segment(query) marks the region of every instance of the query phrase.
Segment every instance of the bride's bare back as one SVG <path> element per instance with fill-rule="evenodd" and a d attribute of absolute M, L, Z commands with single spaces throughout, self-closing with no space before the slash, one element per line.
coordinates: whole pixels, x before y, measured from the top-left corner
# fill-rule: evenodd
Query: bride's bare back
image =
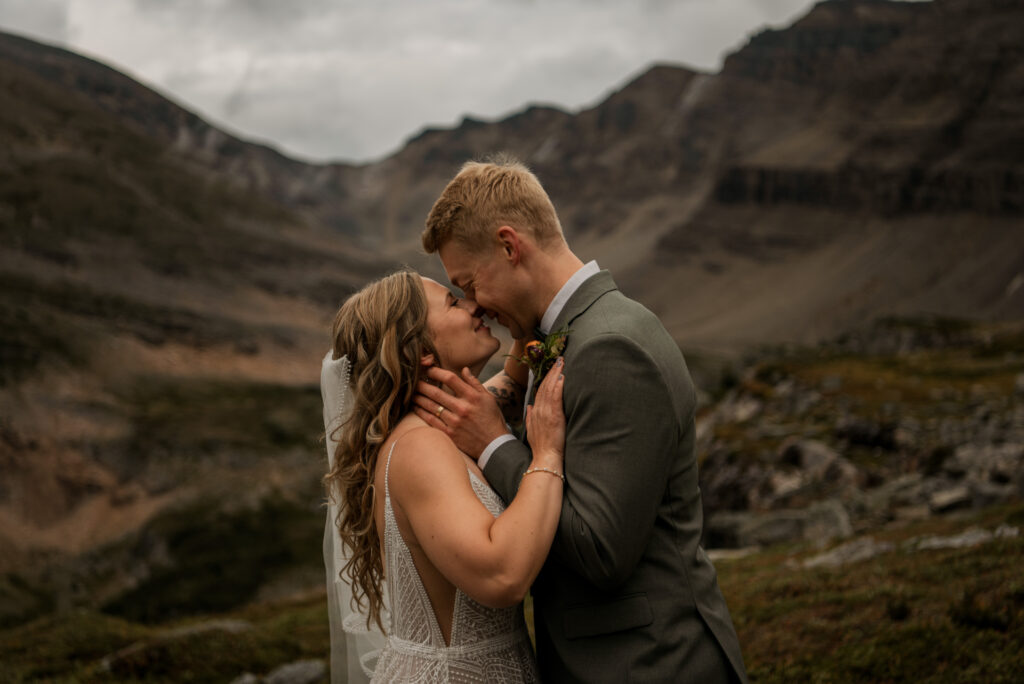
<path fill-rule="evenodd" d="M 403 506 L 392 497 L 392 507 L 397 525 L 403 539 L 412 556 L 417 571 L 429 598 L 434 613 L 446 644 L 450 644 L 456 588 L 433 564 L 416 537 Z M 409 452 L 408 457 L 428 458 L 434 455 L 416 449 L 423 445 L 413 432 L 430 428 L 414 414 L 409 414 L 400 423 L 381 447 L 381 455 L 388 453 L 393 445 L 402 442 L 400 447 L 396 446 L 395 454 Z M 394 465 L 388 470 L 387 458 L 379 458 L 375 475 L 375 492 L 386 492 L 385 479 L 386 471 L 390 470 L 390 484 L 393 492 L 395 484 L 396 469 Z M 468 472 L 474 473 L 485 484 L 487 480 L 474 461 L 461 453 L 465 468 L 462 472 L 466 487 L 475 498 Z M 374 515 L 378 530 L 384 530 L 385 501 L 383 496 L 374 496 Z M 463 482 L 439 481 L 432 484 L 454 494 Z M 387 563 L 387 550 L 383 547 L 384 537 L 381 533 L 382 557 Z M 401 439 L 409 433 L 408 439 Z"/>
<path fill-rule="evenodd" d="M 444 442 L 429 433 L 437 432 L 408 420 L 383 444 L 375 478 L 374 516 L 381 534 L 383 560 L 391 607 L 391 622 L 387 644 L 375 668 L 374 681 L 432 682 L 466 682 L 485 681 L 506 684 L 538 681 L 534 658 L 519 603 L 497 607 L 481 604 L 450 581 L 429 555 L 449 541 L 451 533 L 465 533 L 459 518 L 452 518 L 447 526 L 424 521 L 424 505 L 451 510 L 437 511 L 441 517 L 460 509 L 471 519 L 480 512 L 493 523 L 505 509 L 499 497 L 488 487 L 474 464 L 442 448 Z M 439 468 L 427 468 L 435 472 L 428 482 L 409 483 L 407 479 L 424 477 L 415 466 L 422 458 L 451 462 Z M 445 504 L 432 503 L 417 495 L 417 484 L 440 488 Z M 454 561 L 468 556 L 466 549 L 449 548 Z M 401 506 L 399 498 L 411 503 L 411 513 Z M 468 520 L 471 540 L 474 521 Z M 471 590 L 476 592 L 482 588 L 475 584 Z"/>

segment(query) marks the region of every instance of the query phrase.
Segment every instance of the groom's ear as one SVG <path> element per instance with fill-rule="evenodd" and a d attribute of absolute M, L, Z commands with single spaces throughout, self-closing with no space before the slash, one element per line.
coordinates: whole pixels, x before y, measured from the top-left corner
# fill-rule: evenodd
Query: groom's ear
<path fill-rule="evenodd" d="M 511 265 L 517 265 L 521 259 L 522 255 L 522 246 L 520 237 L 517 231 L 513 228 L 509 226 L 501 226 L 497 232 L 497 238 L 503 254 Z"/>

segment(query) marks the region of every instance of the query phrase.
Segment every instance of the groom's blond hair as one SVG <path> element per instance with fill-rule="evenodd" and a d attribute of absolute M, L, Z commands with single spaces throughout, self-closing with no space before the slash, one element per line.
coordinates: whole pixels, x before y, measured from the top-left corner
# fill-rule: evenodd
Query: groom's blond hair
<path fill-rule="evenodd" d="M 434 253 L 451 240 L 474 253 L 483 252 L 494 243 L 497 228 L 507 225 L 529 236 L 541 247 L 565 239 L 553 204 L 537 178 L 524 164 L 507 155 L 484 161 L 471 161 L 464 164 L 458 173 L 447 185 L 429 213 L 422 236 L 422 244 L 427 253 Z"/>

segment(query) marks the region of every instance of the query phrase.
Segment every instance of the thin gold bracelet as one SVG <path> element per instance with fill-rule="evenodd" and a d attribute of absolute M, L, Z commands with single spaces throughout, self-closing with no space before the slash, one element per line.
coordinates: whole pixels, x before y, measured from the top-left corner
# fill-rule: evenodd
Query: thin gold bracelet
<path fill-rule="evenodd" d="M 556 476 L 561 479 L 564 484 L 565 478 L 561 472 L 557 470 L 544 467 L 534 467 L 528 469 L 523 473 L 523 477 L 529 474 L 538 472 L 542 472 L 549 473 Z"/>

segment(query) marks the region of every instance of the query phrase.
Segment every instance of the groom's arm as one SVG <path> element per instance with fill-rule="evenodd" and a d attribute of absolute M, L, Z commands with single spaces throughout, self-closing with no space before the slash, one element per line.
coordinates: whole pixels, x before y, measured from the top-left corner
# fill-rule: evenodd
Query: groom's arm
<path fill-rule="evenodd" d="M 657 509 L 664 496 L 672 460 L 678 457 L 679 423 L 667 385 L 650 355 L 634 341 L 619 335 L 605 335 L 585 341 L 574 353 L 565 375 L 565 410 L 568 422 L 565 461 L 566 488 L 558 530 L 551 553 L 598 587 L 613 588 L 629 577 L 644 552 L 653 529 Z M 510 501 L 531 458 L 527 445 L 511 441 L 497 450 L 485 469 L 485 475 L 502 497 Z"/>
<path fill-rule="evenodd" d="M 498 373 L 487 381 L 483 385 L 494 398 L 500 408 L 502 416 L 507 424 L 514 429 L 521 426 L 525 390 L 525 386 L 519 383 L 503 370 Z"/>
<path fill-rule="evenodd" d="M 502 369 L 482 384 L 494 398 L 501 410 L 502 415 L 506 423 L 514 429 L 521 428 L 526 387 L 528 380 L 528 368 L 522 363 L 518 359 L 524 355 L 525 344 L 524 340 L 513 340 L 513 344 L 506 354 Z"/>
<path fill-rule="evenodd" d="M 518 439 L 510 439 L 498 446 L 483 467 L 484 474 L 489 484 L 505 502 L 510 502 L 516 494 L 523 475 L 532 460 L 532 453 L 529 447 Z"/>

